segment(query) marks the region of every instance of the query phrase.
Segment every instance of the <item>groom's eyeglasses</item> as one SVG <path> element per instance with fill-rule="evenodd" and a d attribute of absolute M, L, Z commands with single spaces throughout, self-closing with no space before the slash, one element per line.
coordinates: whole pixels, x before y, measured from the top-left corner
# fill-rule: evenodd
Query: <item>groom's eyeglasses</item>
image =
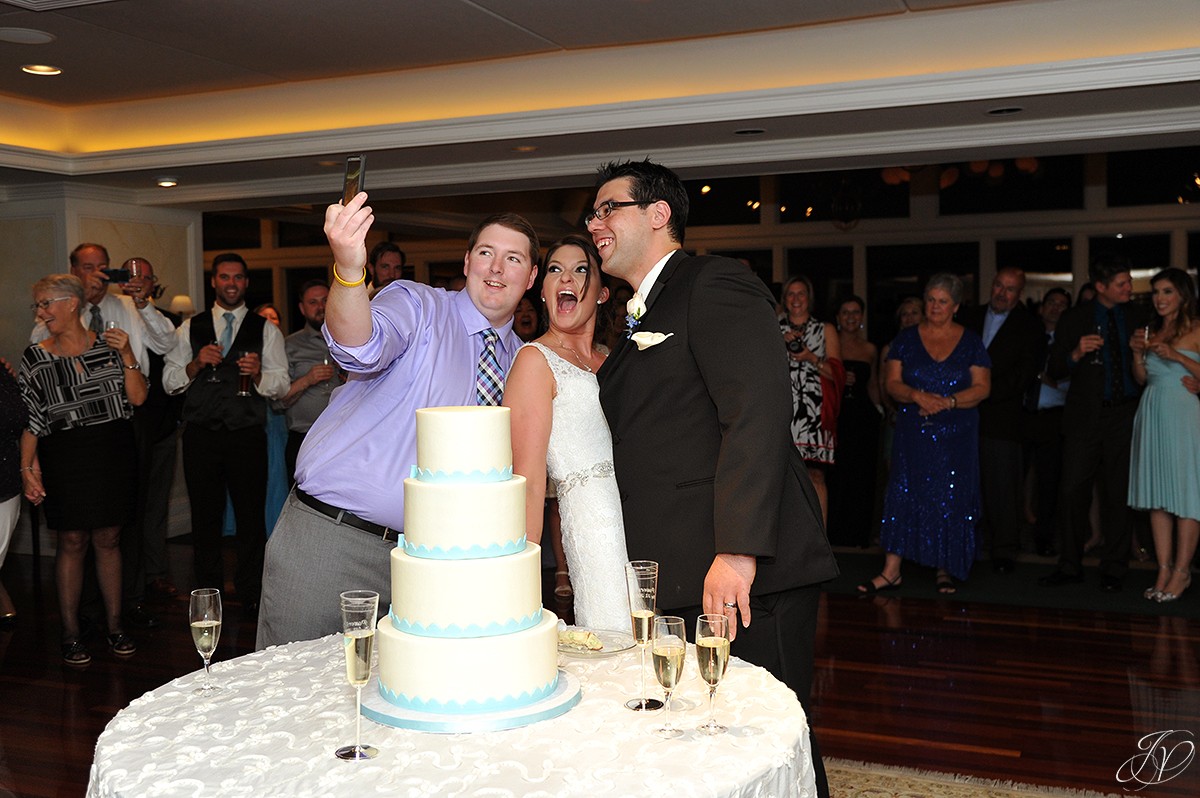
<path fill-rule="evenodd" d="M 609 217 L 614 210 L 622 207 L 639 206 L 646 206 L 653 203 L 651 202 L 636 201 L 616 201 L 610 200 L 602 203 L 598 206 L 594 208 L 585 215 L 584 222 L 585 226 L 595 220 L 603 220 Z"/>

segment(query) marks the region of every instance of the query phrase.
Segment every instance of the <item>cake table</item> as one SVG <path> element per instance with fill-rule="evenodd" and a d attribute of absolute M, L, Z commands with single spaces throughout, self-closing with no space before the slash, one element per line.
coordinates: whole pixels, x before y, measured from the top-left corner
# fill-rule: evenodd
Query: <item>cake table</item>
<path fill-rule="evenodd" d="M 707 688 L 698 677 L 693 652 L 676 695 L 674 721 L 687 732 L 681 739 L 663 740 L 651 733 L 663 720 L 661 712 L 641 714 L 624 709 L 623 702 L 637 692 L 640 663 L 636 650 L 598 658 L 560 657 L 560 667 L 582 684 L 581 703 L 562 716 L 516 729 L 468 734 L 432 734 L 363 722 L 363 741 L 379 748 L 378 758 L 364 762 L 342 762 L 333 757 L 334 748 L 353 742 L 354 692 L 345 682 L 341 635 L 275 647 L 212 666 L 212 679 L 224 692 L 209 699 L 191 695 L 203 672 L 183 676 L 138 698 L 115 716 L 98 739 L 87 796 L 310 796 L 425 795 L 533 798 L 544 796 L 646 795 L 681 796 L 814 796 L 806 716 L 793 693 L 764 670 L 733 658 L 717 695 L 717 718 L 731 731 L 711 738 L 692 731 L 705 719 Z M 646 690 L 659 693 L 651 675 Z"/>

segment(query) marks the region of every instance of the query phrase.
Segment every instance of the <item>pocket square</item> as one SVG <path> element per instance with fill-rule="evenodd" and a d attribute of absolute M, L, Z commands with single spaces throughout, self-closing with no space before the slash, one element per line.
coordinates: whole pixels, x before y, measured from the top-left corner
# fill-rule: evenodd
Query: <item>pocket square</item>
<path fill-rule="evenodd" d="M 637 346 L 640 351 L 660 344 L 675 333 L 662 333 L 658 332 L 640 331 L 632 334 L 631 339 Z"/>

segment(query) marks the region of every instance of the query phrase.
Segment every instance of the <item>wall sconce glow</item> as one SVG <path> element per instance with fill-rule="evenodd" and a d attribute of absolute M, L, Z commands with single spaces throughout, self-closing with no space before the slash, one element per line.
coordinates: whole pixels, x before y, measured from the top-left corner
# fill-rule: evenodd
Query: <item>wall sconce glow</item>
<path fill-rule="evenodd" d="M 53 76 L 60 75 L 63 71 L 59 68 L 51 65 L 33 64 L 28 64 L 21 67 L 22 71 L 28 74 L 39 76 Z"/>
<path fill-rule="evenodd" d="M 787 210 L 787 206 L 781 204 L 780 209 L 780 213 L 785 213 Z"/>
<path fill-rule="evenodd" d="M 156 186 L 164 188 L 170 188 L 178 185 L 178 181 L 175 177 L 162 177 L 156 179 Z"/>
<path fill-rule="evenodd" d="M 712 190 L 710 185 L 705 185 L 701 187 L 700 192 L 703 195 L 707 195 Z"/>
<path fill-rule="evenodd" d="M 750 207 L 754 210 L 758 210 L 760 207 L 760 203 L 759 201 L 755 201 Z"/>
<path fill-rule="evenodd" d="M 811 217 L 813 213 L 813 207 L 809 206 L 806 210 L 805 214 L 806 218 Z"/>

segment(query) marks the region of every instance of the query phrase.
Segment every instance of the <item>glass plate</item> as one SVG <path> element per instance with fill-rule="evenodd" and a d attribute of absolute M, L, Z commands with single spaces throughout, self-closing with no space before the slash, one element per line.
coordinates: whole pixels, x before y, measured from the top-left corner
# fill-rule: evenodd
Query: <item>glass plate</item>
<path fill-rule="evenodd" d="M 558 651 L 564 655 L 583 658 L 597 658 L 611 656 L 618 653 L 632 649 L 635 645 L 632 633 L 607 630 L 590 629 L 599 638 L 603 646 L 600 650 L 592 651 L 562 644 L 558 644 Z M 582 627 L 568 626 L 566 630 L 575 631 L 583 631 Z"/>

